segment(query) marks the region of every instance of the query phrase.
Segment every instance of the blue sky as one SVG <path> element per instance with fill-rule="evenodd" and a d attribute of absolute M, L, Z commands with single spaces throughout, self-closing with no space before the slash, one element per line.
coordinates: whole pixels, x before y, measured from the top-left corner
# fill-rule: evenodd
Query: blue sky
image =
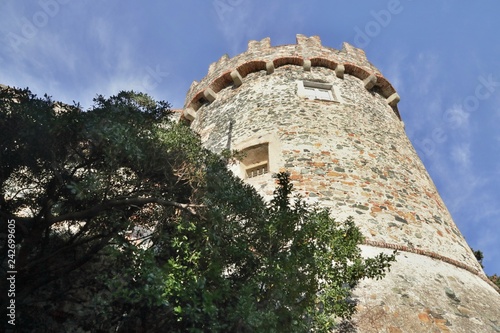
<path fill-rule="evenodd" d="M 471 246 L 484 252 L 486 273 L 500 273 L 499 223 L 500 219 L 500 28 L 500 2 L 492 0 L 479 2 L 442 0 L 429 1 L 401 0 L 366 1 L 269 1 L 257 0 L 121 1 L 56 0 L 26 1 L 0 0 L 0 83 L 20 87 L 28 87 L 40 96 L 46 93 L 63 102 L 77 101 L 88 108 L 97 92 L 108 96 L 121 90 L 134 89 L 172 103 L 174 108 L 181 108 L 190 83 L 205 76 L 209 65 L 225 53 L 232 56 L 245 51 L 249 40 L 271 37 L 271 45 L 295 43 L 295 34 L 319 35 L 326 46 L 338 48 L 346 41 L 365 50 L 369 59 L 395 87 L 401 97 L 399 107 L 409 137 L 419 153 L 456 223 Z"/>

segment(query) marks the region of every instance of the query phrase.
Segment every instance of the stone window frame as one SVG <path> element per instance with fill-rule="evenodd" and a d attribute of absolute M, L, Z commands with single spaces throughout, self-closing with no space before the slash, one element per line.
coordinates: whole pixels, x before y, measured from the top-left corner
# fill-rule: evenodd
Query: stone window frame
<path fill-rule="evenodd" d="M 240 160 L 241 170 L 243 175 L 245 179 L 253 178 L 269 173 L 269 142 L 265 142 L 247 147 L 241 151 L 243 155 L 242 159 Z"/>
<path fill-rule="evenodd" d="M 297 94 L 299 97 L 311 100 L 317 100 L 328 101 L 332 102 L 341 103 L 342 101 L 340 97 L 340 92 L 337 86 L 332 83 L 328 83 L 320 82 L 305 80 L 297 80 Z M 317 97 L 312 97 L 308 91 L 309 89 L 313 89 L 317 91 L 327 92 L 328 96 L 327 98 Z M 323 93 L 323 97 L 325 96 Z"/>
<path fill-rule="evenodd" d="M 271 133 L 267 134 L 263 134 L 254 136 L 250 138 L 240 142 L 234 145 L 235 150 L 242 152 L 244 154 L 249 149 L 253 149 L 264 146 L 267 146 L 267 151 L 264 157 L 252 163 L 245 163 L 245 156 L 243 158 L 232 166 L 230 168 L 237 176 L 245 180 L 260 179 L 260 177 L 278 172 L 280 167 L 283 163 L 281 156 L 281 145 L 279 139 L 275 133 Z M 258 174 L 254 176 L 248 176 L 248 171 L 252 172 L 260 168 L 265 168 L 267 172 Z"/>

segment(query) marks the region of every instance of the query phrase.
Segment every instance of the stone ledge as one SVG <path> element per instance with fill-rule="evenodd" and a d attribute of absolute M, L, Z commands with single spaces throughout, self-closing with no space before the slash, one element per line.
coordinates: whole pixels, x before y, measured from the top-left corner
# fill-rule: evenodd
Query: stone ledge
<path fill-rule="evenodd" d="M 462 269 L 464 269 L 476 275 L 493 287 L 496 291 L 500 293 L 500 288 L 499 288 L 483 274 L 478 270 L 468 265 L 461 263 L 458 261 L 431 251 L 400 245 L 388 243 L 380 241 L 364 240 L 363 245 L 367 245 L 370 246 L 396 250 L 406 252 L 417 254 L 425 256 L 442 261 Z"/>

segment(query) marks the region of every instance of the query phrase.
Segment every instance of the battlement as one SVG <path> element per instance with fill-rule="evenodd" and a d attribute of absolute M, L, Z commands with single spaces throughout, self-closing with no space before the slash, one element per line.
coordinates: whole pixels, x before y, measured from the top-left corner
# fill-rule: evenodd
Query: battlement
<path fill-rule="evenodd" d="M 382 75 L 379 70 L 367 60 L 365 52 L 347 43 L 343 44 L 342 51 L 323 46 L 318 36 L 307 37 L 298 33 L 296 37 L 297 44 L 276 46 L 272 47 L 270 38 L 265 38 L 260 41 L 249 41 L 247 51 L 231 58 L 226 54 L 210 65 L 207 76 L 200 81 L 193 81 L 186 97 L 182 118 L 190 121 L 196 117 L 196 112 L 203 103 L 214 101 L 217 97 L 217 93 L 228 86 L 233 86 L 237 87 L 244 83 L 244 79 L 248 74 L 259 71 L 264 71 L 268 74 L 272 74 L 276 68 L 287 65 L 303 66 L 304 71 L 310 71 L 314 67 L 322 67 L 334 70 L 337 77 L 342 78 L 346 75 L 351 75 L 362 80 L 366 89 L 371 90 L 375 88 L 385 98 L 396 114 L 400 118 L 397 104 L 400 99 L 394 88 Z"/>

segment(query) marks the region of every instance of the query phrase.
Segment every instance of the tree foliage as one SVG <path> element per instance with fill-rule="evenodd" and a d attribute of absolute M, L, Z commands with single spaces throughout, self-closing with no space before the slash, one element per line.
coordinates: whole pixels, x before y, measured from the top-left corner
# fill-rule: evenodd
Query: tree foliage
<path fill-rule="evenodd" d="M 478 262 L 484 270 L 483 260 L 484 258 L 484 255 L 482 251 L 480 250 L 474 250 L 471 246 L 471 249 L 474 255 Z M 487 275 L 488 279 L 493 282 L 493 284 L 500 288 L 500 278 L 496 275 L 498 274 L 494 274 L 490 276 Z"/>
<path fill-rule="evenodd" d="M 107 99 L 98 95 L 92 108 L 83 113 L 78 105 L 68 106 L 55 103 L 48 97 L 38 98 L 28 90 L 0 90 L 0 214 L 2 226 L 9 219 L 16 220 L 16 298 L 19 321 L 26 331 L 68 331 L 75 327 L 96 332 L 116 331 L 121 332 L 285 332 L 330 331 L 339 318 L 349 318 L 356 308 L 350 292 L 362 278 L 381 278 L 395 257 L 381 254 L 373 258 L 362 258 L 358 245 L 364 240 L 351 218 L 341 222 L 335 221 L 328 210 L 309 206 L 299 198 L 292 199 L 292 185 L 286 173 L 276 175 L 277 185 L 273 201 L 267 203 L 250 187 L 227 171 L 224 159 L 202 148 L 198 137 L 185 126 L 172 121 L 167 103 L 154 101 L 145 94 L 124 91 Z M 6 256 L 1 267 L 6 270 Z M 4 241 L 1 254 L 6 253 Z"/>
<path fill-rule="evenodd" d="M 484 255 L 482 251 L 480 250 L 474 250 L 472 247 L 471 249 L 476 259 L 481 266 L 483 268 L 484 268 L 483 263 Z"/>

